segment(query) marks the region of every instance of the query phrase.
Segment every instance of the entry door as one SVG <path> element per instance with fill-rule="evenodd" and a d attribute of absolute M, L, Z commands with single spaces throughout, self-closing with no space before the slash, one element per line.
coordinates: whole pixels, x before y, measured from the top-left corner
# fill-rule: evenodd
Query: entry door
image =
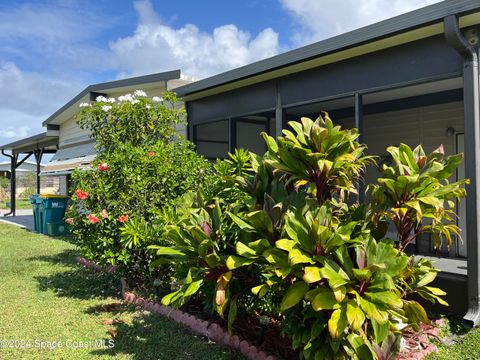
<path fill-rule="evenodd" d="M 465 199 L 461 199 L 457 204 L 457 210 L 458 216 L 457 223 L 461 231 L 463 242 L 458 238 L 457 241 L 458 256 L 465 257 L 467 256 L 466 235 L 466 208 Z M 457 153 L 464 152 L 464 134 L 457 134 L 456 138 L 457 144 Z M 465 165 L 463 161 L 457 170 L 457 180 L 461 180 L 465 178 Z"/>

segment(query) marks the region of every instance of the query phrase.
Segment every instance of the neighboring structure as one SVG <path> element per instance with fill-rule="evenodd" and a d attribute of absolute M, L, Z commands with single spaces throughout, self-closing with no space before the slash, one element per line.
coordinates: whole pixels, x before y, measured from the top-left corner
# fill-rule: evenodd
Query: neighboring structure
<path fill-rule="evenodd" d="M 43 122 L 46 132 L 4 145 L 0 147 L 2 154 L 10 158 L 11 190 L 11 211 L 4 216 L 15 215 L 16 183 L 16 175 L 19 169 L 31 155 L 35 156 L 38 181 L 37 192 L 40 193 L 40 176 L 49 177 L 56 177 L 60 178 L 59 194 L 68 195 L 70 173 L 77 168 L 88 167 L 96 155 L 93 141 L 87 131 L 81 129 L 76 122 L 75 116 L 80 110 L 79 105 L 84 102 L 94 101 L 98 96 L 115 97 L 140 89 L 145 91 L 150 97 L 159 96 L 166 90 L 171 90 L 193 81 L 181 75 L 180 69 L 166 72 L 102 83 L 90 85 Z M 54 154 L 49 163 L 42 169 L 40 164 L 42 156 L 47 153 Z M 52 181 L 43 179 L 43 183 Z M 11 154 L 6 153 L 7 149 Z"/>
<path fill-rule="evenodd" d="M 189 138 L 196 143 L 199 152 L 209 158 L 223 157 L 236 147 L 244 147 L 259 153 L 266 151 L 259 133 L 264 131 L 272 135 L 280 135 L 287 122 L 304 116 L 317 117 L 320 111 L 327 110 L 334 121 L 346 127 L 357 127 L 361 134 L 360 141 L 367 144 L 371 154 L 383 155 L 387 146 L 403 142 L 411 145 L 422 144 L 429 152 L 442 143 L 448 153 L 465 152 L 465 166 L 460 168 L 456 176 L 460 178 L 465 176 L 471 180 L 466 201 L 459 204 L 459 224 L 464 230 L 466 245 L 458 241 L 450 253 L 444 248 L 443 256 L 466 257 L 468 261 L 456 260 L 446 261 L 447 274 L 443 275 L 453 290 L 449 297 L 454 311 L 468 311 L 464 321 L 475 326 L 480 320 L 480 198 L 480 166 L 475 166 L 480 159 L 480 141 L 478 52 L 480 15 L 480 0 L 448 0 L 347 33 L 193 83 L 177 89 L 177 93 L 185 101 L 188 114 Z M 416 244 L 418 253 L 430 253 L 430 238 L 425 238 Z M 379 174 L 376 169 L 369 169 L 366 180 L 373 179 Z M 469 268 L 462 269 L 462 263 Z"/>
<path fill-rule="evenodd" d="M 76 168 L 88 167 L 96 155 L 94 142 L 89 136 L 88 132 L 80 128 L 76 121 L 75 116 L 80 110 L 79 105 L 84 102 L 94 101 L 98 96 L 115 97 L 140 89 L 145 91 L 149 97 L 160 96 L 164 91 L 173 89 L 179 86 L 189 83 L 190 81 L 181 77 L 180 69 L 172 71 L 137 77 L 97 84 L 89 86 L 42 123 L 51 131 L 56 131 L 58 135 L 58 150 L 40 174 L 44 176 L 60 176 L 60 193 L 67 196 L 70 179 L 69 174 Z"/>
<path fill-rule="evenodd" d="M 37 188 L 37 181 L 40 179 L 36 177 L 37 166 L 36 162 L 24 161 L 16 170 L 16 194 L 17 198 L 21 196 L 26 191 Z M 58 190 L 58 178 L 52 177 L 39 182 L 41 183 L 40 188 L 43 193 L 56 193 Z M 10 181 L 11 177 L 11 162 L 0 162 L 0 176 Z M 40 171 L 44 168 L 45 164 L 40 164 Z"/>
<path fill-rule="evenodd" d="M 18 176 L 21 173 L 36 173 L 37 168 L 37 164 L 34 162 L 28 161 L 26 161 L 20 165 L 17 169 Z M 0 177 L 4 177 L 8 179 L 10 179 L 11 175 L 10 169 L 11 163 L 9 162 L 0 162 Z M 40 169 L 43 169 L 44 165 L 45 164 L 40 164 Z"/>

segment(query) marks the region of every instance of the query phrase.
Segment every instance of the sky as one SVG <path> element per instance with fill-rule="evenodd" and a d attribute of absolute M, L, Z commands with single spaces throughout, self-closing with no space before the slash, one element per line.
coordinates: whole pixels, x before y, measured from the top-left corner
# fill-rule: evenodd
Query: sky
<path fill-rule="evenodd" d="M 437 2 L 439 0 L 241 0 L 89 0 L 0 0 L 0 145 L 44 131 L 40 125 L 45 119 L 90 84 L 165 71 L 180 69 L 184 75 L 200 79 L 265 58 Z"/>

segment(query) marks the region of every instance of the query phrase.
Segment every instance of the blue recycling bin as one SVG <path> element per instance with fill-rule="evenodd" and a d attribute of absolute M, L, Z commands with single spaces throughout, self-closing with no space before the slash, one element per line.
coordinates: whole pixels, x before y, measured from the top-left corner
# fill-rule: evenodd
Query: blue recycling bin
<path fill-rule="evenodd" d="M 40 232 L 46 235 L 49 234 L 48 230 L 53 228 L 50 226 L 49 228 L 48 224 L 58 223 L 63 222 L 64 217 L 67 205 L 68 197 L 59 195 L 45 195 L 40 195 L 41 203 L 39 208 L 40 218 Z M 50 235 L 54 235 L 53 233 Z"/>
<path fill-rule="evenodd" d="M 40 206 L 42 202 L 41 198 L 40 200 L 40 195 L 36 194 L 33 194 L 29 199 L 30 203 L 32 204 L 34 220 L 34 231 L 38 233 L 39 232 L 41 232 L 40 213 Z"/>

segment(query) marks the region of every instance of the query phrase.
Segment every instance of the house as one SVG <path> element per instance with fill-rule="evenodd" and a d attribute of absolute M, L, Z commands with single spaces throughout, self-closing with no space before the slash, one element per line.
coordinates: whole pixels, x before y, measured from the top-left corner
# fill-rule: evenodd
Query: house
<path fill-rule="evenodd" d="M 138 89 L 145 91 L 149 97 L 160 96 L 165 90 L 171 90 L 192 81 L 182 75 L 180 70 L 165 72 L 113 81 L 90 85 L 50 116 L 43 122 L 46 132 L 13 142 L 0 147 L 3 155 L 10 158 L 11 188 L 11 211 L 6 216 L 15 214 L 16 175 L 18 170 L 31 155 L 35 156 L 37 166 L 36 170 L 37 176 L 46 179 L 50 177 L 56 177 L 60 178 L 59 195 L 69 195 L 70 174 L 75 168 L 89 167 L 91 162 L 96 156 L 94 141 L 90 138 L 88 132 L 80 128 L 76 121 L 75 116 L 80 110 L 79 104 L 86 102 L 95 101 L 98 96 L 115 97 L 133 92 Z M 50 161 L 42 168 L 40 164 L 43 154 L 54 154 Z M 39 186 L 36 192 L 40 192 Z"/>
<path fill-rule="evenodd" d="M 170 90 L 190 82 L 187 78 L 181 76 L 180 70 L 172 71 L 137 77 L 90 85 L 43 122 L 43 126 L 47 128 L 47 132 L 55 132 L 58 136 L 58 150 L 40 174 L 44 176 L 60 176 L 60 194 L 67 195 L 68 191 L 70 178 L 69 174 L 76 168 L 87 167 L 96 156 L 95 144 L 86 130 L 80 128 L 76 121 L 75 116 L 80 110 L 79 104 L 86 102 L 93 101 L 100 95 L 107 97 L 116 97 L 133 92 L 138 89 L 145 91 L 149 97 L 160 96 L 165 91 Z"/>
<path fill-rule="evenodd" d="M 476 0 L 448 0 L 356 30 L 306 46 L 180 87 L 175 92 L 184 99 L 188 115 L 188 137 L 196 144 L 198 152 L 211 159 L 222 157 L 237 147 L 243 147 L 262 154 L 266 150 L 259 133 L 263 131 L 277 137 L 290 121 L 305 116 L 316 118 L 321 110 L 327 110 L 334 121 L 345 127 L 357 127 L 361 134 L 360 141 L 366 143 L 371 154 L 383 155 L 387 146 L 403 142 L 413 146 L 421 143 L 429 152 L 442 143 L 447 153 L 465 152 L 465 162 L 456 175 L 457 179 L 466 176 L 471 180 L 466 201 L 458 204 L 459 225 L 463 230 L 464 244 L 459 239 L 451 250 L 443 249 L 437 264 L 444 270 L 439 280 L 448 293 L 452 311 L 463 314 L 466 324 L 477 325 L 480 321 L 480 174 L 480 133 L 478 52 L 480 23 L 480 2 Z M 416 243 L 417 252 L 433 256 L 430 238 L 423 238 Z M 375 179 L 379 172 L 370 168 L 366 174 L 367 182 Z"/>

